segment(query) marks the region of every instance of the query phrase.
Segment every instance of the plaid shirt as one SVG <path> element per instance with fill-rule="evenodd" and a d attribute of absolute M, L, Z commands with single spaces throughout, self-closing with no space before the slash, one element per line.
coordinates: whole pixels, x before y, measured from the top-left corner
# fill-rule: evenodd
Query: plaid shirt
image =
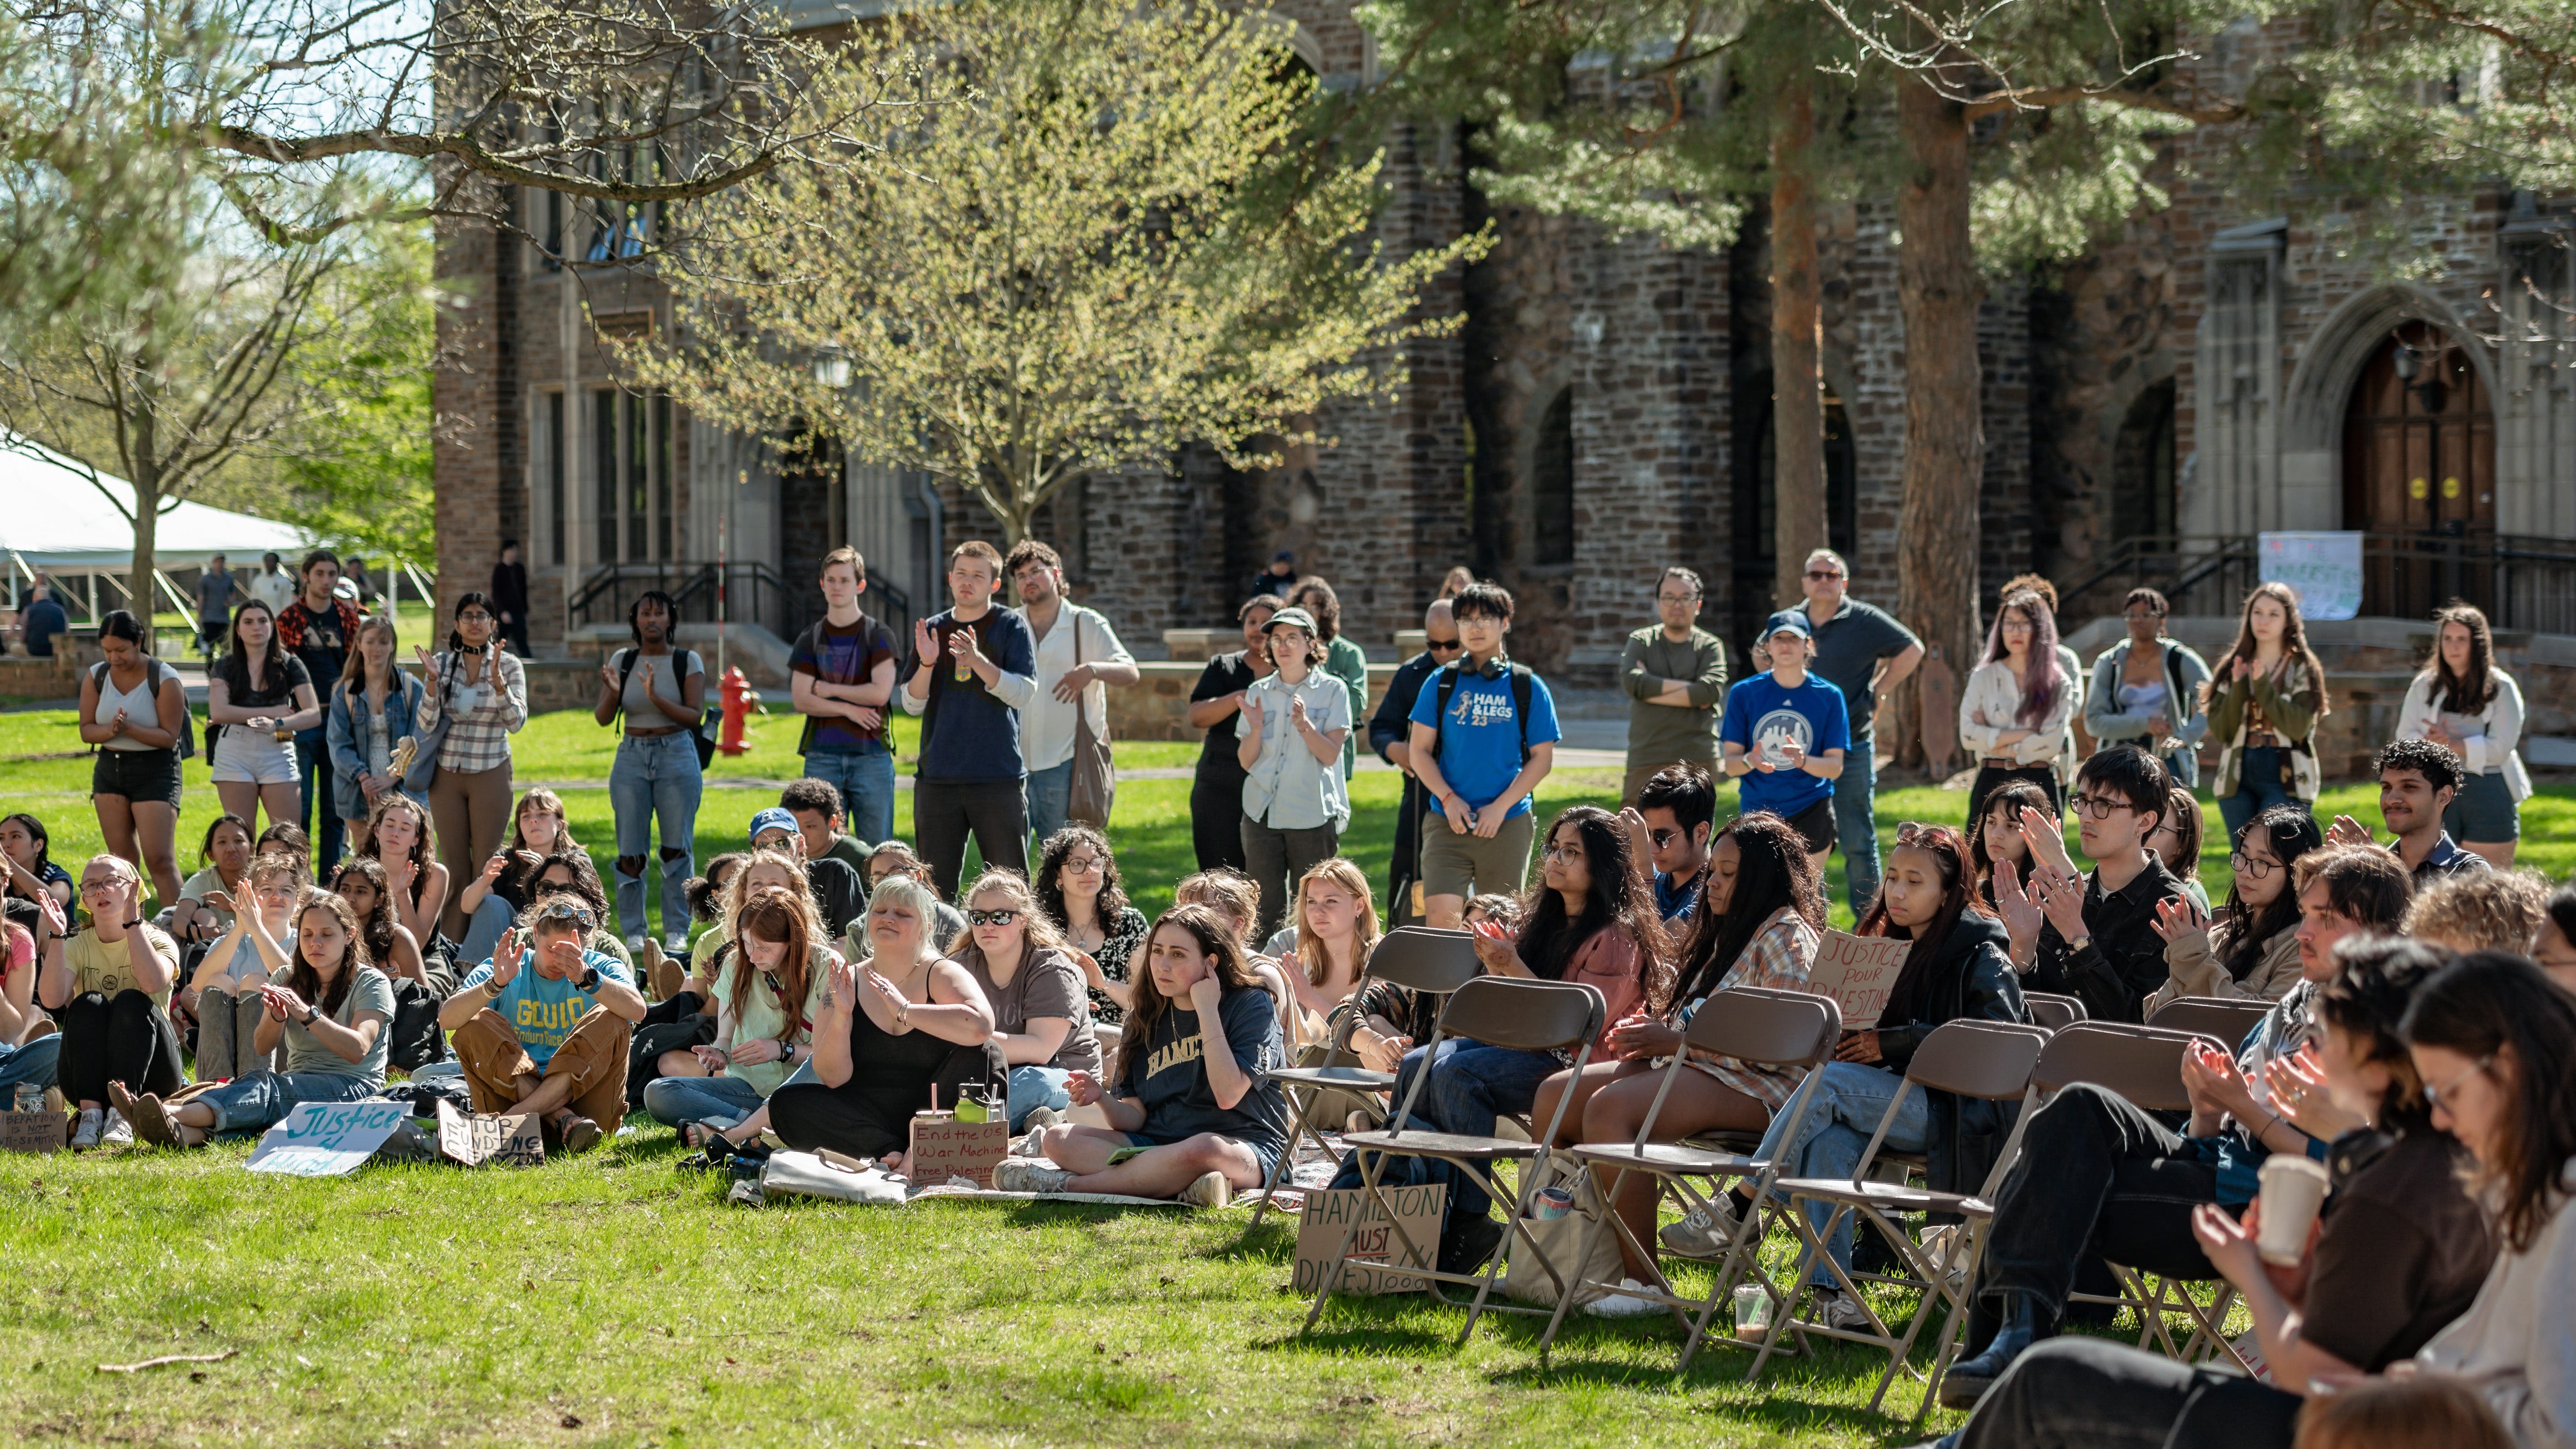
<path fill-rule="evenodd" d="M 1793 907 L 1782 907 L 1758 931 L 1717 987 L 1717 991 L 1749 987 L 1798 991 L 1805 989 L 1822 937 Z M 1804 1073 L 1796 1070 L 1755 1067 L 1734 1058 L 1710 1055 L 1693 1048 L 1688 1055 L 1689 1064 L 1777 1112 L 1795 1091 Z M 1690 1017 L 1708 998 L 1690 1003 L 1676 1024 L 1687 1026 Z"/>
<path fill-rule="evenodd" d="M 485 675 L 485 685 L 497 683 L 498 689 L 486 687 L 472 711 L 456 715 L 442 742 L 437 762 L 440 769 L 471 773 L 505 766 L 511 761 L 507 736 L 524 727 L 527 717 L 525 680 L 520 660 L 505 650 L 496 648 L 490 657 L 495 662 Z M 461 667 L 450 673 L 448 652 L 433 655 L 431 686 L 424 690 L 416 718 L 416 728 L 424 733 L 433 728 L 466 686 Z"/>

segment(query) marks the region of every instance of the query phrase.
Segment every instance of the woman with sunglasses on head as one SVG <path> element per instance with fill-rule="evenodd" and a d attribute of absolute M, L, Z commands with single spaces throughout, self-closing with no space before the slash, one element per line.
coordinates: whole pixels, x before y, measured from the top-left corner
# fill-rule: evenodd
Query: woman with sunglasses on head
<path fill-rule="evenodd" d="M 1008 1068 L 1008 1124 L 1015 1135 L 1033 1125 L 1052 1125 L 1071 1104 L 1066 1088 L 1071 1072 L 1100 1073 L 1102 1053 L 1093 1031 L 1081 974 L 1052 925 L 1037 910 L 1034 894 L 1016 870 L 990 868 L 966 893 L 970 932 L 950 953 L 982 991 L 994 1021 L 992 1038 Z"/>
<path fill-rule="evenodd" d="M 1117 864 L 1105 836 L 1088 825 L 1070 825 L 1050 836 L 1042 845 L 1034 892 L 1041 911 L 1061 936 L 1085 979 L 1093 1020 L 1113 1026 L 1122 1020 L 1128 997 L 1128 967 L 1141 948 L 1149 927 L 1145 916 L 1129 903 L 1120 882 Z M 1228 803 L 1239 817 L 1239 798 Z"/>
<path fill-rule="evenodd" d="M 2277 807 L 2264 812 L 2239 830 L 2231 858 L 2232 883 L 2226 919 L 2213 925 L 2207 912 L 2177 898 L 2159 902 L 2153 927 L 2164 940 L 2170 979 L 2146 1000 L 2142 1011 L 2148 1016 L 2168 1002 L 2188 995 L 2278 1001 L 2301 980 L 2300 947 L 2295 933 L 2302 914 L 2291 874 L 2299 858 L 2325 844 L 2312 813 L 2298 807 Z"/>
<path fill-rule="evenodd" d="M 2054 613 L 2039 594 L 2025 591 L 2006 597 L 1995 619 L 1982 662 L 1965 683 L 1959 705 L 1960 740 L 1981 767 L 1971 788 L 1968 819 L 1981 819 L 1986 797 L 2005 780 L 2025 779 L 2046 791 L 2054 808 L 2061 800 L 2057 768 L 2079 685 L 2061 669 Z"/>
<path fill-rule="evenodd" d="M 2197 785 L 2197 746 L 2209 727 L 2202 686 L 2210 677 L 2209 665 L 2194 650 L 2163 632 L 2170 605 L 2155 588 L 2131 589 L 2122 607 L 2127 636 L 2103 651 L 2095 660 L 2083 712 L 2085 729 L 2099 747 L 2117 743 L 2135 744 L 2159 757 L 2178 784 L 2187 789 Z"/>
<path fill-rule="evenodd" d="M 447 649 L 434 655 L 421 646 L 414 650 L 426 683 L 414 727 L 424 739 L 445 725 L 427 798 L 437 825 L 440 861 L 451 879 L 467 879 L 499 844 L 511 816 L 511 761 L 509 736 L 524 727 L 528 716 L 525 679 L 520 661 L 498 641 L 494 607 L 485 593 L 469 590 L 457 598 Z M 460 901 L 450 900 L 437 927 L 451 939 L 463 940 L 466 922 Z"/>

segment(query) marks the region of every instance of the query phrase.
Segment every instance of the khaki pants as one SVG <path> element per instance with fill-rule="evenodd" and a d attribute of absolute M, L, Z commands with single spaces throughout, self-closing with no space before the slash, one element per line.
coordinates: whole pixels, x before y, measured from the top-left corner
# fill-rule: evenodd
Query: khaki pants
<path fill-rule="evenodd" d="M 483 771 L 468 772 L 439 768 L 427 793 L 439 860 L 449 869 L 451 881 L 460 883 L 478 876 L 485 863 L 509 832 L 512 803 L 512 769 L 508 762 Z M 452 889 L 443 910 L 439 928 L 451 940 L 463 940 L 467 929 L 460 903 L 462 884 Z"/>
<path fill-rule="evenodd" d="M 567 1105 L 576 1114 L 596 1122 L 604 1133 L 615 1133 L 625 1112 L 631 1024 L 607 1011 L 594 1006 L 556 1050 L 541 1074 L 546 1081 L 569 1075 L 573 1090 Z M 539 1073 L 510 1025 L 501 1014 L 486 1007 L 451 1034 L 451 1044 L 470 1089 L 474 1111 L 487 1114 L 508 1112 L 519 1100 L 517 1077 Z"/>
<path fill-rule="evenodd" d="M 1467 900 L 1478 894 L 1520 892 L 1526 881 L 1535 831 L 1535 810 L 1527 810 L 1506 820 L 1495 836 L 1488 838 L 1453 831 L 1444 816 L 1426 809 L 1421 821 L 1423 874 L 1426 896 L 1455 895 Z"/>

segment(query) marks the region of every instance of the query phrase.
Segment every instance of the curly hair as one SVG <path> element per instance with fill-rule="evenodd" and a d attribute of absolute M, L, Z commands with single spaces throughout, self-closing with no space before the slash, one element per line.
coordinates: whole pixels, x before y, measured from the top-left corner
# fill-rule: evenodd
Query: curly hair
<path fill-rule="evenodd" d="M 1104 834 L 1087 824 L 1070 824 L 1047 837 L 1041 846 L 1040 862 L 1033 886 L 1039 910 L 1060 930 L 1071 927 L 1061 884 L 1066 863 L 1075 846 L 1087 845 L 1096 852 L 1103 864 L 1103 882 L 1095 907 L 1096 918 L 1105 927 L 1130 905 L 1122 886 L 1118 865 Z"/>
<path fill-rule="evenodd" d="M 372 960 L 379 964 L 391 961 L 395 946 L 395 932 L 399 929 L 388 881 L 381 863 L 370 857 L 352 856 L 343 860 L 332 876 L 331 893 L 346 902 L 347 896 L 339 888 L 352 874 L 366 882 L 373 895 L 373 904 L 358 925 Z"/>
<path fill-rule="evenodd" d="M 2416 894 L 2404 917 L 2403 935 L 2441 945 L 2456 951 L 2495 950 L 2526 954 L 2548 915 L 2548 883 L 2537 872 L 2483 870 L 2437 880 Z"/>
<path fill-rule="evenodd" d="M 2419 772 L 2433 790 L 2458 789 L 2465 779 L 2465 765 L 2460 756 L 2448 748 L 2428 739 L 2410 738 L 2392 741 L 2379 749 L 2371 759 L 2370 775 L 2375 778 L 2391 770 Z"/>

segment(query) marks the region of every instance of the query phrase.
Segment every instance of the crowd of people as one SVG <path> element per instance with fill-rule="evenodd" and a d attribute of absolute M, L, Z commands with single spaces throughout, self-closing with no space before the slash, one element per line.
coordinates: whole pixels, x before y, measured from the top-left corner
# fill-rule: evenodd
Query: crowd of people
<path fill-rule="evenodd" d="M 1788 1177 L 1848 1177 L 1869 1147 L 1918 1155 L 1935 1190 L 1974 1191 L 2014 1129 L 2011 1105 L 1902 1089 L 1913 1053 L 1951 1021 L 2032 1022 L 2034 993 L 2074 1000 L 2093 1021 L 2135 1023 L 2186 996 L 2258 1003 L 2262 1022 L 2240 1043 L 2187 1056 L 2185 1120 L 2079 1084 L 2035 1110 L 1996 1198 L 1964 1353 L 1942 1383 L 1973 1445 L 2074 1442 L 2147 1425 L 2158 1443 L 2288 1442 L 2298 1423 L 2439 1410 L 2403 1399 L 2405 1371 L 2526 1449 L 2576 1442 L 2567 1200 L 2576 1172 L 2576 891 L 2518 871 L 2521 698 L 2477 609 L 2454 604 L 2373 768 L 2383 828 L 2313 816 L 2329 684 L 2288 588 L 2257 587 L 2216 666 L 2164 633 L 2167 601 L 2143 588 L 2125 601 L 2125 636 L 2086 667 L 2062 644 L 2046 579 L 2007 583 L 1956 721 L 1975 770 L 1957 823 L 1903 823 L 1880 858 L 1871 718 L 1925 650 L 1822 549 L 1747 651 L 1759 671 L 1732 682 L 1695 573 L 1666 568 L 1620 666 L 1633 717 L 1620 807 L 1534 808 L 1562 735 L 1548 681 L 1510 655 L 1511 593 L 1464 576 L 1426 610 L 1425 645 L 1376 700 L 1331 586 L 1279 558 L 1238 612 L 1244 647 L 1208 660 L 1187 715 L 1206 735 L 1189 798 L 1199 869 L 1151 921 L 1132 904 L 1100 803 L 1106 693 L 1139 677 L 1108 619 L 1071 601 L 1053 549 L 963 544 L 947 561 L 953 606 L 897 636 L 864 611 L 865 563 L 846 547 L 821 561 L 822 618 L 790 648 L 803 775 L 699 870 L 705 668 L 658 591 L 632 602 L 629 643 L 602 661 L 595 720 L 615 730 L 613 881 L 604 884 L 552 791 L 514 789 L 509 739 L 528 718 L 510 606 L 479 590 L 455 600 L 445 647 L 399 669 L 394 626 L 346 596 L 338 560 L 317 550 L 282 605 L 247 591 L 220 621 L 203 732 L 220 810 L 182 882 L 175 823 L 197 723 L 130 615 L 109 614 L 79 705 L 107 850 L 69 872 L 32 814 L 0 819 L 8 914 L 0 1089 L 57 1090 L 79 1149 L 142 1141 L 180 1149 L 391 1089 L 537 1119 L 550 1148 L 581 1153 L 640 1115 L 683 1140 L 690 1169 L 743 1171 L 780 1146 L 902 1166 L 917 1109 L 977 1102 L 1009 1121 L 1002 1189 L 1157 1196 L 1217 1206 L 1272 1179 L 1293 1143 L 1279 1068 L 1341 1059 L 1395 1074 L 1395 1090 L 1329 1093 L 1326 1127 L 1372 1126 L 1410 1100 L 1418 1128 L 1481 1137 L 1509 1118 L 1558 1123 L 1553 1146 L 1739 1132 Z M 1878 1023 L 1846 1035 L 1805 1094 L 1800 1071 L 1703 1053 L 1685 1034 L 1733 990 L 1805 988 L 1827 929 L 1826 866 L 1839 849 L 1857 933 L 1910 942 Z M 1368 977 L 1370 951 L 1395 922 L 1466 929 L 1486 973 L 1592 986 L 1608 1009 L 1586 1059 L 1434 1035 L 1440 1004 Z M 2059 1329 L 2093 1320 L 2113 1265 L 2237 1290 L 2269 1375 L 2244 1380 Z M 1715 1260 L 1763 1204 L 1729 1193 L 1668 1223 L 1642 1175 L 1606 1202 L 1626 1222 L 1624 1284 L 1586 1307 L 1605 1318 L 1659 1313 L 1647 1250 Z M 2319 1232 L 2291 1271 L 2253 1254 L 2258 1176 L 2276 1153 L 2325 1163 L 2334 1185 Z M 1398 840 L 1381 889 L 1343 850 L 1363 711 L 1369 749 L 1403 775 Z M 1830 1329 L 1874 1321 L 1852 1292 L 1852 1222 L 1810 1205 L 1824 1246 L 1807 1311 Z M 1450 1178 L 1438 1266 L 1472 1272 L 1506 1236 L 1479 1183 Z M 922 717 L 911 842 L 893 839 L 895 708 Z M 2199 882 L 2203 744 L 2231 864 L 2223 902 Z"/>

